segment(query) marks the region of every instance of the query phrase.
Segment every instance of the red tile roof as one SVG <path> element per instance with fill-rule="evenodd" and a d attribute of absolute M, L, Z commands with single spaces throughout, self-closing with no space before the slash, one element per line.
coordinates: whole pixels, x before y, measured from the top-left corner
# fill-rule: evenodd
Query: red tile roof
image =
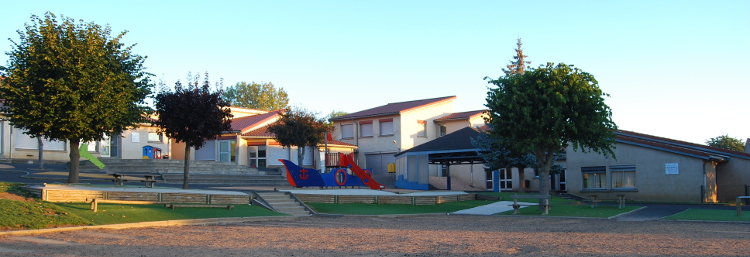
<path fill-rule="evenodd" d="M 731 157 L 735 157 L 745 159 L 750 159 L 750 154 L 726 149 L 703 145 L 687 142 L 644 134 L 628 131 L 620 130 L 616 132 L 617 136 L 616 140 L 618 143 L 622 143 L 634 145 L 671 152 L 705 159 L 709 159 L 718 157 L 727 160 Z"/>
<path fill-rule="evenodd" d="M 272 133 L 267 130 L 270 125 L 270 124 L 260 128 L 244 133 L 240 136 L 245 137 L 267 138 L 274 138 L 275 134 Z M 336 140 L 327 141 L 329 145 L 341 146 L 356 147 L 356 145 L 351 144 L 344 142 Z M 324 144 L 320 144 L 321 147 Z"/>
<path fill-rule="evenodd" d="M 330 119 L 330 121 L 337 121 L 355 119 L 360 118 L 381 116 L 394 115 L 411 111 L 429 106 L 454 100 L 457 96 L 446 96 L 448 97 L 443 97 L 410 101 L 404 102 L 391 103 L 381 106 L 357 112 L 345 115 Z"/>
<path fill-rule="evenodd" d="M 453 113 L 449 115 L 436 119 L 435 118 L 435 122 L 441 121 L 456 120 L 464 120 L 476 117 L 481 115 L 487 111 L 488 110 L 477 110 L 475 111 L 470 111 L 457 113 Z"/>
<path fill-rule="evenodd" d="M 243 117 L 232 119 L 231 125 L 233 130 L 240 131 L 244 131 L 258 125 L 276 118 L 284 109 L 278 109 L 280 110 L 275 110 L 264 114 L 260 114 L 256 115 Z"/>

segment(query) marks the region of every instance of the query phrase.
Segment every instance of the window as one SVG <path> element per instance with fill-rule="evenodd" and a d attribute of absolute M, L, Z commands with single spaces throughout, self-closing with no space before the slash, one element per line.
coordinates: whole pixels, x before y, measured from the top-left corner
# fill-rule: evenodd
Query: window
<path fill-rule="evenodd" d="M 162 142 L 163 137 L 162 136 L 162 135 L 155 132 L 149 132 L 148 135 L 148 141 L 151 142 Z"/>
<path fill-rule="evenodd" d="M 426 121 L 422 120 L 421 120 L 416 121 L 420 124 L 421 128 L 421 129 L 417 134 L 418 137 L 426 137 L 426 129 L 427 125 Z"/>
<path fill-rule="evenodd" d="M 621 166 L 609 166 L 612 178 L 612 188 L 636 188 L 635 181 L 636 170 L 634 165 L 625 165 Z"/>
<path fill-rule="evenodd" d="M 394 134 L 393 125 L 393 119 L 391 118 L 389 119 L 383 119 L 379 120 L 380 128 L 380 135 L 383 136 L 389 136 Z"/>
<path fill-rule="evenodd" d="M 446 135 L 447 133 L 447 127 L 444 125 L 439 125 L 438 137 L 441 137 Z"/>
<path fill-rule="evenodd" d="M 373 135 L 373 126 L 372 121 L 362 121 L 364 122 L 360 122 L 360 137 L 372 137 Z"/>
<path fill-rule="evenodd" d="M 581 167 L 581 171 L 583 175 L 583 189 L 602 189 L 606 188 L 607 184 L 606 173 L 606 166 L 596 166 L 594 167 Z"/>
<path fill-rule="evenodd" d="M 341 138 L 344 139 L 349 139 L 354 138 L 353 129 L 353 124 L 342 124 L 341 127 L 342 132 L 341 133 Z"/>

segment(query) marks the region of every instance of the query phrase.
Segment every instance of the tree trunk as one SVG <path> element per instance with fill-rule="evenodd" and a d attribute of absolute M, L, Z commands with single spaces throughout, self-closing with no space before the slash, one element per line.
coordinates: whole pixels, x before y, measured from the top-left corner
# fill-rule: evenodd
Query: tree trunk
<path fill-rule="evenodd" d="M 537 168 L 539 171 L 539 191 L 540 195 L 550 195 L 550 190 L 549 175 L 551 167 L 551 163 L 554 156 L 554 149 L 546 149 L 543 151 L 539 151 L 535 153 L 537 160 Z M 549 199 L 540 199 L 539 207 L 540 211 L 544 209 L 544 205 L 548 204 Z"/>
<path fill-rule="evenodd" d="M 190 147 L 189 142 L 185 142 L 186 147 L 185 145 L 184 164 L 184 174 L 183 185 L 183 189 L 189 189 L 189 165 L 190 151 Z"/>
<path fill-rule="evenodd" d="M 297 155 L 298 159 L 298 165 L 301 167 L 303 167 L 303 163 L 305 151 L 305 147 L 303 146 L 299 147 L 298 145 L 298 151 Z"/>
<path fill-rule="evenodd" d="M 79 161 L 80 157 L 79 148 L 80 139 L 69 139 L 70 152 L 69 157 L 70 155 L 70 166 L 69 175 L 67 183 L 78 183 L 79 171 Z"/>
<path fill-rule="evenodd" d="M 40 170 L 44 169 L 43 160 L 43 141 L 41 135 L 39 135 L 38 137 L 37 135 L 38 147 L 39 152 L 38 155 L 39 168 Z"/>
<path fill-rule="evenodd" d="M 519 177 L 520 187 L 520 192 L 525 193 L 526 191 L 526 189 L 525 184 L 526 186 L 525 179 L 525 167 L 518 167 L 519 171 Z M 512 168 L 510 168 L 509 169 L 512 173 Z"/>

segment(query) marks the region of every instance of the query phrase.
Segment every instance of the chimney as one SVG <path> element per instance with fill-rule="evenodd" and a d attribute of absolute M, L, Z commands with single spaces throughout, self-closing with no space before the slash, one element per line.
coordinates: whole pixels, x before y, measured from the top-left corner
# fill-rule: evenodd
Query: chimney
<path fill-rule="evenodd" d="M 747 138 L 744 151 L 746 153 L 750 153 L 750 138 Z"/>

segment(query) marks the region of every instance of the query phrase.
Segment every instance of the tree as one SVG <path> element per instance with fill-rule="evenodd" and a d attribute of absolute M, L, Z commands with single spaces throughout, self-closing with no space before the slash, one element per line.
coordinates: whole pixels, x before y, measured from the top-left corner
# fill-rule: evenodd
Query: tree
<path fill-rule="evenodd" d="M 488 123 L 494 128 L 490 132 L 494 137 L 507 138 L 504 142 L 507 147 L 518 152 L 529 152 L 535 156 L 540 179 L 540 194 L 549 194 L 550 187 L 548 180 L 556 152 L 570 145 L 583 151 L 591 150 L 601 154 L 614 156 L 613 147 L 617 126 L 611 119 L 611 110 L 604 102 L 603 96 L 609 96 L 601 91 L 594 76 L 570 65 L 546 63 L 548 65 L 527 71 L 523 74 L 509 75 L 488 82 L 498 87 L 489 89 L 486 105 L 489 109 Z"/>
<path fill-rule="evenodd" d="M 731 137 L 727 135 L 722 135 L 714 138 L 710 138 L 710 139 L 706 141 L 706 145 L 714 147 L 722 148 L 742 152 L 744 152 L 745 148 L 745 143 L 739 139 Z"/>
<path fill-rule="evenodd" d="M 258 84 L 254 82 L 250 83 L 240 82 L 233 86 L 229 87 L 223 95 L 224 100 L 235 106 L 263 110 L 274 110 L 286 108 L 289 102 L 287 92 L 282 88 L 276 89 L 271 82 Z"/>
<path fill-rule="evenodd" d="M 25 134 L 35 137 L 43 137 L 49 140 L 68 141 L 70 151 L 70 170 L 67 183 L 77 183 L 79 168 L 79 143 L 102 140 L 107 136 L 116 135 L 142 121 L 149 108 L 145 106 L 144 100 L 151 92 L 150 74 L 146 73 L 143 65 L 145 58 L 131 52 L 133 46 L 126 47 L 120 42 L 126 31 L 112 38 L 110 26 L 103 27 L 93 23 L 75 22 L 72 18 L 61 16 L 60 22 L 53 13 L 47 12 L 44 19 L 31 15 L 32 24 L 25 24 L 25 31 L 19 30 L 20 42 L 12 41 L 12 50 L 6 53 L 9 57 L 7 67 L 2 68 L 6 74 L 6 85 L 0 89 L 6 104 L 11 108 L 10 119 L 11 125 L 25 130 Z"/>
<path fill-rule="evenodd" d="M 324 119 L 329 122 L 330 125 L 333 125 L 333 122 L 331 121 L 330 120 L 337 117 L 342 116 L 349 114 L 349 113 L 344 111 L 332 110 Z"/>
<path fill-rule="evenodd" d="M 331 127 L 324 119 L 316 117 L 316 114 L 301 107 L 288 108 L 282 113 L 279 121 L 269 126 L 268 131 L 274 133 L 276 141 L 280 143 L 283 147 L 290 147 L 294 146 L 298 148 L 298 165 L 302 165 L 306 146 L 315 147 L 324 141 L 325 137 L 325 133 L 329 131 Z"/>
<path fill-rule="evenodd" d="M 531 64 L 531 61 L 524 61 L 527 56 L 523 54 L 521 38 L 517 38 L 517 48 L 515 49 L 516 55 L 512 58 L 516 61 L 511 61 L 511 64 L 507 65 L 507 69 L 503 69 L 503 72 L 507 75 L 524 74 L 527 64 Z"/>
<path fill-rule="evenodd" d="M 213 140 L 218 136 L 231 130 L 231 120 L 232 116 L 228 103 L 221 98 L 222 91 L 211 92 L 208 73 L 206 73 L 202 85 L 199 86 L 199 74 L 191 79 L 189 74 L 188 85 L 184 88 L 179 80 L 175 84 L 174 91 L 170 91 L 162 85 L 162 89 L 155 99 L 157 120 L 152 123 L 159 128 L 159 132 L 176 141 L 185 143 L 184 174 L 183 188 L 188 190 L 189 170 L 189 160 L 191 147 L 198 149 L 204 146 L 206 140 Z M 216 87 L 220 87 L 220 83 L 216 83 Z"/>

